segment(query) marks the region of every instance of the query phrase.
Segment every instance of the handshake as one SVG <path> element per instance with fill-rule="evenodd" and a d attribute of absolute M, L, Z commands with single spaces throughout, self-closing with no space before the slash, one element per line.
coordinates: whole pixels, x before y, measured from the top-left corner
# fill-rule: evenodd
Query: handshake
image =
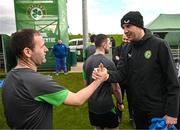
<path fill-rule="evenodd" d="M 101 62 L 98 67 L 99 68 L 94 68 L 92 75 L 92 77 L 94 80 L 98 80 L 105 81 L 109 78 L 109 73 L 108 75 L 107 70 Z"/>

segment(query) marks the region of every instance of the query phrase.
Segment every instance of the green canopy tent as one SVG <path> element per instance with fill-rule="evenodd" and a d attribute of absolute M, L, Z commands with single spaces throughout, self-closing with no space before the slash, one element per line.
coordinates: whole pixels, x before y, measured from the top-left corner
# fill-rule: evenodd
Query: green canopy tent
<path fill-rule="evenodd" d="M 174 55 L 176 59 L 177 58 L 179 59 L 180 50 L 179 52 L 180 45 L 180 14 L 160 14 L 157 18 L 148 24 L 146 25 L 146 29 L 147 28 L 152 31 L 152 32 L 157 34 L 161 37 L 167 40 L 171 47 L 173 55 Z"/>
<path fill-rule="evenodd" d="M 147 28 L 153 32 L 153 33 L 157 33 L 158 34 L 164 38 L 169 42 L 171 46 L 178 45 L 180 40 L 180 14 L 160 14 L 158 17 L 147 25 L 146 24 L 146 28 Z"/>
<path fill-rule="evenodd" d="M 147 25 L 146 24 L 146 28 L 150 29 L 153 32 L 180 32 L 180 14 L 160 14 L 157 18 Z"/>

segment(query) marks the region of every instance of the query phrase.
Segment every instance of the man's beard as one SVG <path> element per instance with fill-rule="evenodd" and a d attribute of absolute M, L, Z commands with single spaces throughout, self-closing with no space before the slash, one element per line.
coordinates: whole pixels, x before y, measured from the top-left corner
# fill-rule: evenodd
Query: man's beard
<path fill-rule="evenodd" d="M 109 52 L 109 50 L 107 49 L 105 49 L 105 54 L 108 54 Z"/>

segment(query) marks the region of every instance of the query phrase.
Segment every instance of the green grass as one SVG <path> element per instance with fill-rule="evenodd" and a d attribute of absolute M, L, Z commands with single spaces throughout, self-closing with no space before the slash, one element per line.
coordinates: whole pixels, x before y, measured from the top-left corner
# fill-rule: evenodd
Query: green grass
<path fill-rule="evenodd" d="M 3 114 L 2 100 L 2 96 L 1 96 L 0 97 L 0 129 L 7 129 L 8 128 Z M 1 92 L 2 89 L 0 89 L 0 95 L 1 95 Z"/>
<path fill-rule="evenodd" d="M 53 116 L 53 128 L 56 129 L 92 129 L 92 128 L 89 122 L 88 115 L 88 109 L 87 104 L 86 102 L 83 106 L 79 107 L 74 107 L 70 106 L 62 105 L 58 107 L 54 107 Z M 83 88 L 83 84 L 82 73 L 70 73 L 67 75 L 61 74 L 58 76 L 57 76 L 53 73 L 44 73 L 52 76 L 54 80 L 56 80 L 60 85 L 65 87 L 74 92 L 76 92 L 81 89 Z M 128 117 L 127 102 L 125 99 L 125 108 L 126 108 L 123 113 L 123 119 L 119 126 L 120 126 L 120 129 L 133 129 L 128 121 Z M 1 96 L 0 97 L 0 129 L 5 129 L 9 128 L 7 127 L 5 119 L 3 113 L 2 103 Z M 1 93 L 1 88 L 0 90 L 0 95 Z"/>

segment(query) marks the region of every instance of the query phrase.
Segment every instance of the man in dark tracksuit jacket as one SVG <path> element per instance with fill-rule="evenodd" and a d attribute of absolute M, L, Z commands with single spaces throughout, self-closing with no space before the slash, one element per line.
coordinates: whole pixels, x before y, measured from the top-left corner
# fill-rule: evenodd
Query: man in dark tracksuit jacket
<path fill-rule="evenodd" d="M 131 11 L 125 15 L 121 20 L 121 25 L 124 30 L 124 32 L 128 38 L 132 42 L 128 46 L 125 53 L 125 58 L 121 67 L 116 71 L 108 71 L 109 77 L 108 82 L 122 82 L 126 79 L 129 87 L 130 93 L 132 97 L 134 116 L 137 129 L 148 129 L 150 124 L 150 120 L 155 117 L 163 117 L 168 127 L 172 125 L 177 123 L 177 119 L 179 107 L 179 91 L 180 91 L 178 78 L 177 77 L 177 73 L 175 67 L 170 49 L 166 41 L 155 36 L 151 34 L 151 32 L 144 28 L 143 19 L 142 15 L 136 11 L 133 12 Z M 101 74 L 96 73 L 96 79 Z"/>

